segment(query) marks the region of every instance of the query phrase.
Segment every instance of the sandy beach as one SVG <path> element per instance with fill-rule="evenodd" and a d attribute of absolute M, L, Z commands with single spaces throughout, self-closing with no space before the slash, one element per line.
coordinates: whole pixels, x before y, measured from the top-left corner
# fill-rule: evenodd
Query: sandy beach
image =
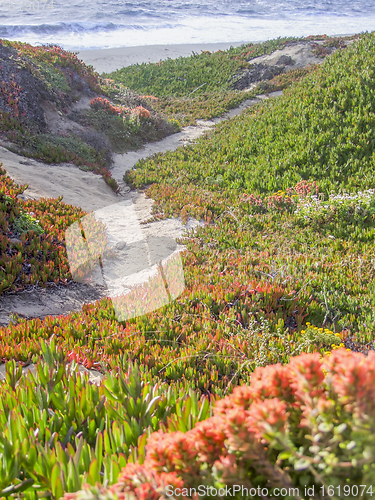
<path fill-rule="evenodd" d="M 194 53 L 199 53 L 206 50 L 212 52 L 220 50 L 226 50 L 231 47 L 237 47 L 249 42 L 230 42 L 226 43 L 190 44 L 162 45 L 154 45 L 92 50 L 83 50 L 77 52 L 79 58 L 88 65 L 92 65 L 98 73 L 106 73 L 114 71 L 123 67 L 139 63 L 159 62 L 161 60 L 165 60 L 169 58 L 174 59 L 181 56 L 185 57 L 190 56 Z"/>

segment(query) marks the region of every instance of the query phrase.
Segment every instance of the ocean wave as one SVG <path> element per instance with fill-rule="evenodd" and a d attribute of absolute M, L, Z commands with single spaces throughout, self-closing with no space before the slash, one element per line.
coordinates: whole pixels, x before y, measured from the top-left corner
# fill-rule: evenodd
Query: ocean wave
<path fill-rule="evenodd" d="M 154 28 L 156 26 L 146 26 L 143 24 L 117 24 L 110 22 L 101 23 L 81 22 L 73 22 L 69 23 L 65 22 L 58 22 L 60 23 L 49 24 L 45 23 L 36 25 L 31 24 L 19 25 L 0 25 L 0 38 L 7 38 L 14 37 L 18 35 L 25 35 L 29 34 L 46 35 L 77 33 L 99 33 L 112 32 L 122 30 L 145 30 Z M 173 27 L 170 22 L 163 27 Z"/>
<path fill-rule="evenodd" d="M 175 44 L 260 41 L 281 36 L 305 36 L 313 34 L 329 34 L 356 33 L 375 30 L 375 5 L 366 4 L 366 0 L 353 0 L 349 3 L 345 0 L 321 0 L 317 2 L 310 0 L 210 0 L 161 0 L 133 2 L 120 2 L 116 0 L 92 0 L 89 7 L 85 0 L 73 0 L 69 7 L 63 6 L 59 0 L 54 0 L 54 11 L 41 16 L 26 14 L 5 14 L 0 8 L 0 38 L 26 42 L 36 45 L 55 43 L 69 50 L 96 48 L 126 47 L 159 44 Z"/>

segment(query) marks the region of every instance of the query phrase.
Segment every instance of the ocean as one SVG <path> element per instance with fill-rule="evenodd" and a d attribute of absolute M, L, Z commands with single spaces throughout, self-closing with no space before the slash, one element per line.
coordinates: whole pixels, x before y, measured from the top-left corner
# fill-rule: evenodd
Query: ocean
<path fill-rule="evenodd" d="M 63 0 L 0 0 L 0 38 L 22 41 L 37 45 L 54 43 L 68 50 L 75 50 L 138 46 L 160 44 L 179 44 L 229 42 L 255 42 L 283 36 L 291 36 L 351 34 L 375 30 L 375 0 L 195 0 L 152 0 L 148 1 L 92 0 L 71 0 L 67 2 Z"/>

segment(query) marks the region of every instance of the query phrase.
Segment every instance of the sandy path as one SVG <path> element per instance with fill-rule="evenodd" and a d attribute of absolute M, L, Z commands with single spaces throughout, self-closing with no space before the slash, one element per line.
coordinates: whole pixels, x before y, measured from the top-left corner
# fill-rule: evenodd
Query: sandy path
<path fill-rule="evenodd" d="M 120 194 L 116 195 L 105 183 L 101 177 L 89 172 L 85 172 L 70 164 L 48 165 L 19 156 L 0 146 L 0 160 L 10 176 L 21 184 L 29 183 L 29 187 L 25 192 L 25 197 L 34 198 L 63 196 L 63 202 L 82 207 L 89 212 L 127 200 L 132 200 L 140 222 L 150 218 L 153 201 L 145 198 L 144 194 L 130 190 L 123 180 L 124 173 L 132 168 L 139 160 L 159 152 L 174 150 L 195 140 L 222 120 L 234 117 L 266 96 L 262 95 L 244 102 L 237 108 L 227 113 L 222 117 L 209 121 L 198 121 L 197 126 L 184 128 L 181 132 L 154 143 L 149 143 L 138 151 L 114 156 L 112 175 L 120 185 Z M 9 324 L 11 314 L 16 313 L 23 317 L 29 318 L 38 317 L 43 318 L 48 315 L 58 315 L 80 310 L 83 304 L 96 301 L 106 295 L 106 287 L 99 285 L 87 285 L 79 283 L 74 283 L 67 287 L 56 287 L 45 290 L 26 291 L 12 295 L 4 295 L 0 297 L 0 326 Z M 142 224 L 142 231 L 145 236 L 168 236 L 176 239 L 187 229 L 194 227 L 199 223 L 190 219 L 185 227 L 179 218 Z M 304 50 L 299 51 L 293 46 L 288 53 L 284 48 L 282 54 L 278 51 L 270 56 L 262 56 L 258 63 L 274 63 L 271 59 L 286 54 L 293 55 L 296 65 L 303 62 L 302 66 L 314 62 L 311 55 Z M 81 372 L 87 372 L 91 383 L 100 384 L 102 376 L 98 371 L 88 370 L 81 365 L 77 368 Z M 5 378 L 5 363 L 0 368 L 0 381 Z M 31 364 L 23 369 L 23 373 L 30 371 L 35 372 L 35 366 Z M 280 96 L 283 92 L 274 92 L 271 96 Z"/>
<path fill-rule="evenodd" d="M 219 122 L 233 117 L 267 96 L 261 95 L 254 99 L 249 99 L 223 116 L 209 121 L 198 121 L 197 125 L 186 127 L 182 131 L 157 142 L 148 144 L 139 150 L 121 155 L 114 155 L 114 163 L 111 169 L 112 175 L 120 185 L 120 193 L 116 195 L 101 177 L 90 172 L 86 172 L 71 164 L 49 165 L 19 156 L 0 146 L 0 161 L 11 177 L 21 184 L 29 184 L 24 196 L 38 199 L 42 197 L 57 197 L 63 194 L 63 202 L 82 207 L 88 213 L 126 200 L 133 202 L 139 222 L 150 218 L 153 202 L 138 192 L 130 190 L 123 180 L 124 173 L 132 168 L 139 160 L 159 152 L 165 152 L 185 145 L 201 136 Z M 65 314 L 74 310 L 80 310 L 83 304 L 97 300 L 105 295 L 105 288 L 98 285 L 90 286 L 77 283 L 73 286 L 52 288 L 47 290 L 33 290 L 32 293 L 24 292 L 12 295 L 4 295 L 0 297 L 0 325 L 7 325 L 12 312 L 24 317 L 38 317 L 43 318 L 47 315 Z M 312 44 L 306 43 L 292 44 L 268 56 L 264 56 L 253 61 L 271 66 L 282 56 L 291 56 L 294 65 L 298 67 L 317 62 L 312 50 Z M 176 239 L 187 229 L 194 227 L 199 223 L 190 219 L 188 226 L 184 226 L 179 218 L 175 218 L 142 225 L 142 232 L 145 237 L 164 236 Z M 283 92 L 274 92 L 270 96 L 278 96 Z"/>
<path fill-rule="evenodd" d="M 139 222 L 143 222 L 151 217 L 153 201 L 146 198 L 144 194 L 130 189 L 123 180 L 124 173 L 132 168 L 140 160 L 156 153 L 176 149 L 196 139 L 221 121 L 233 117 L 266 96 L 259 96 L 258 99 L 249 99 L 220 118 L 209 121 L 199 121 L 197 125 L 186 127 L 182 131 L 157 142 L 148 144 L 139 150 L 121 155 L 114 155 L 114 163 L 111 169 L 112 175 L 120 185 L 120 194 L 115 194 L 101 177 L 91 172 L 86 172 L 71 164 L 47 165 L 35 160 L 24 158 L 0 146 L 0 160 L 10 176 L 19 183 L 29 185 L 24 194 L 26 198 L 57 197 L 63 194 L 63 201 L 91 212 L 126 200 L 133 201 Z M 15 294 L 5 294 L 0 297 L 0 327 L 9 324 L 11 314 L 15 313 L 24 318 L 44 318 L 49 315 L 67 314 L 72 311 L 79 311 L 84 303 L 94 302 L 106 296 L 106 287 L 98 284 L 91 285 L 76 283 L 67 287 L 63 286 L 25 291 Z M 191 218 L 185 226 L 179 217 L 142 224 L 141 229 L 144 237 L 167 237 L 178 239 L 186 230 L 196 227 L 199 223 Z M 282 92 L 276 92 L 271 95 L 278 96 Z"/>
<path fill-rule="evenodd" d="M 139 221 L 143 222 L 151 216 L 153 200 L 145 198 L 145 194 L 130 190 L 123 180 L 124 172 L 132 168 L 140 160 L 158 152 L 174 150 L 195 140 L 222 120 L 234 117 L 250 106 L 258 102 L 267 96 L 258 96 L 258 99 L 248 100 L 222 117 L 207 122 L 199 121 L 196 126 L 186 127 L 180 132 L 155 143 L 150 143 L 138 151 L 115 156 L 112 170 L 112 174 L 120 186 L 120 194 L 116 195 L 105 183 L 101 177 L 89 172 L 85 172 L 70 164 L 56 165 L 48 165 L 32 160 L 26 159 L 0 146 L 0 158 L 9 175 L 21 184 L 29 183 L 30 187 L 23 193 L 30 198 L 53 197 L 64 196 L 64 202 L 81 207 L 90 212 L 117 203 L 122 200 L 133 200 Z M 107 296 L 107 287 L 97 284 L 90 285 L 79 283 L 73 283 L 66 287 L 61 286 L 45 289 L 39 289 L 0 296 L 0 326 L 8 326 L 11 315 L 15 313 L 24 318 L 44 318 L 49 315 L 58 315 L 81 310 L 83 304 L 96 301 Z M 197 226 L 198 222 L 190 218 L 185 226 L 179 217 L 141 225 L 143 236 L 165 236 L 177 239 L 186 230 Z M 104 376 L 96 370 L 88 370 L 80 364 L 77 371 L 87 373 L 90 383 L 99 384 Z M 0 382 L 6 378 L 6 364 L 0 364 Z M 29 371 L 35 374 L 35 365 L 31 364 L 21 370 L 25 376 Z M 274 96 L 281 95 L 278 91 Z"/>
<path fill-rule="evenodd" d="M 91 303 L 106 297 L 106 287 L 98 284 L 89 285 L 81 283 L 72 283 L 67 286 L 62 285 L 49 287 L 45 289 L 38 288 L 24 291 L 13 294 L 5 294 L 0 297 L 0 326 L 8 326 L 11 314 L 17 313 L 21 318 L 44 318 L 50 315 L 63 315 L 73 311 L 77 311 L 81 310 L 84 303 Z"/>
<path fill-rule="evenodd" d="M 118 201 L 118 198 L 111 188 L 105 183 L 101 176 L 81 170 L 73 164 L 57 164 L 50 165 L 31 159 L 20 156 L 0 146 L 0 161 L 10 177 L 20 184 L 28 184 L 29 187 L 25 190 L 24 194 L 26 198 L 30 198 L 39 199 L 43 197 L 48 197 L 57 198 L 62 195 L 64 203 L 82 207 L 86 211 L 92 211 Z"/>

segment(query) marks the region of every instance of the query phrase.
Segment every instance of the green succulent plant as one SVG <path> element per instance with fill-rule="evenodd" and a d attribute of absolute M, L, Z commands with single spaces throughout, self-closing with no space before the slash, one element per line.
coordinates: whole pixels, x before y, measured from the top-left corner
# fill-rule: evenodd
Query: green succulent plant
<path fill-rule="evenodd" d="M 36 235 L 40 235 L 44 233 L 44 230 L 40 224 L 38 219 L 36 219 L 29 213 L 22 209 L 20 214 L 13 223 L 13 227 L 16 232 L 20 234 L 25 233 L 29 231 L 33 231 Z"/>

